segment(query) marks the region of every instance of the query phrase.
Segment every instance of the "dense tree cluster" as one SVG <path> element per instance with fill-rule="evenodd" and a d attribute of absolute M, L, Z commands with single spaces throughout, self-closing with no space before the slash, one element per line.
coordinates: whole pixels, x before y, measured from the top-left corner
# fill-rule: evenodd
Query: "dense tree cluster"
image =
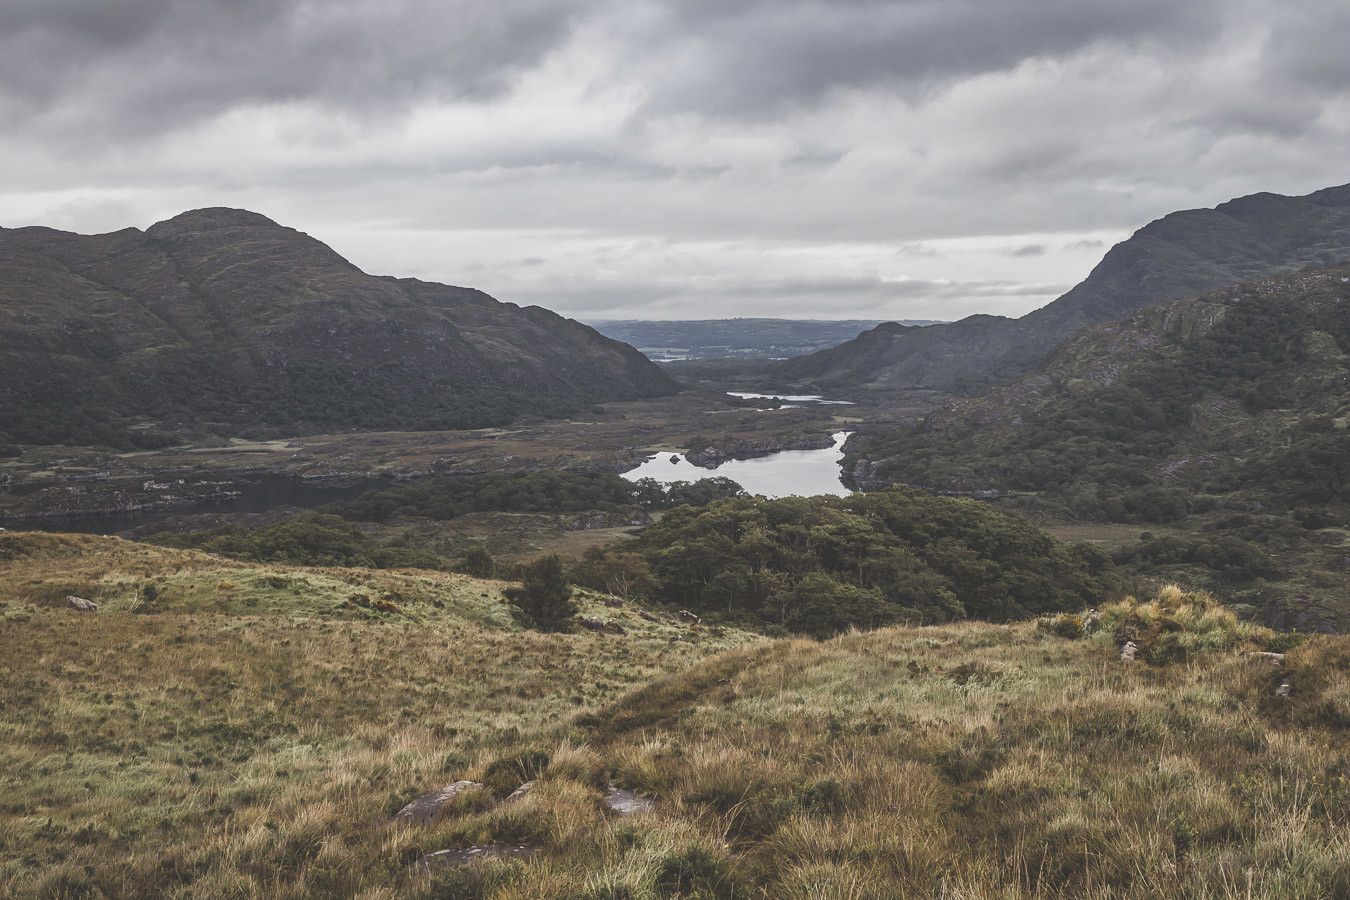
<path fill-rule="evenodd" d="M 740 486 L 726 477 L 664 485 L 648 477 L 632 483 L 616 475 L 581 472 L 552 471 L 521 474 L 493 474 L 480 476 L 435 478 L 375 491 L 334 508 L 343 515 L 354 520 L 382 522 L 397 516 L 416 516 L 444 520 L 475 512 L 551 512 L 616 511 L 639 506 L 645 509 L 664 509 L 683 504 L 704 504 L 714 500 L 744 494 Z"/>
<path fill-rule="evenodd" d="M 1000 621 L 1100 602 L 1116 588 L 1116 573 L 1110 558 L 1091 547 L 1058 542 L 1022 519 L 975 501 L 937 497 L 920 490 L 897 488 L 844 498 L 739 498 L 672 510 L 631 543 L 592 553 L 578 569 L 578 577 L 600 586 L 622 566 L 631 585 L 649 582 L 652 595 L 701 611 L 721 610 L 819 636 L 850 627 L 871 627 L 900 621 L 929 622 L 975 617 Z M 647 564 L 645 571 L 637 569 L 634 554 Z"/>

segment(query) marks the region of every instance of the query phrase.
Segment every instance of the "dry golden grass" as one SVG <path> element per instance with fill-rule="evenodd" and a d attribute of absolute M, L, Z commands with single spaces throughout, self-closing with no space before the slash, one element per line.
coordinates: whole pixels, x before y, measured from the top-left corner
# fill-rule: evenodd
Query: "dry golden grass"
<path fill-rule="evenodd" d="M 23 599 L 5 606 L 0 734 L 0 893 L 21 896 L 651 898 L 655 897 L 920 898 L 1316 898 L 1350 896 L 1350 640 L 1312 637 L 1277 661 L 1248 651 L 1290 641 L 1240 624 L 1201 596 L 1169 593 L 1103 610 L 1103 622 L 1134 627 L 1143 641 L 1173 634 L 1157 662 L 1122 663 L 1106 631 L 1070 640 L 1031 625 L 966 624 L 846 635 L 826 642 L 757 640 L 636 620 L 628 635 L 540 635 L 454 616 L 451 603 L 417 621 L 403 614 L 316 616 L 309 600 L 298 611 L 243 615 L 229 603 L 213 613 L 68 612 Z M 119 554 L 117 566 L 176 564 L 193 574 L 235 565 L 197 555 L 95 543 L 60 564 L 75 580 L 99 574 L 79 561 L 89 553 Z M 425 852 L 497 841 L 537 847 L 531 859 L 491 862 L 425 875 L 409 863 Z M 428 827 L 393 826 L 390 815 L 415 794 L 463 778 L 486 783 Z M 606 815 L 599 796 L 610 779 L 657 800 L 654 813 L 626 819 Z M 0 566 L 0 586 L 59 577 L 39 557 Z M 500 799 L 538 770 L 536 790 L 512 804 Z M 590 601 L 591 614 L 631 615 Z M 480 600 L 466 581 L 466 608 Z"/>
<path fill-rule="evenodd" d="M 631 688 L 751 637 L 734 631 L 647 622 L 630 607 L 614 609 L 583 596 L 585 613 L 625 624 L 627 635 L 543 635 L 516 627 L 500 596 L 500 585 L 455 575 L 244 565 L 202 555 L 96 537 L 6 534 L 0 547 L 0 774 L 0 896 L 340 896 L 407 882 L 404 854 L 416 839 L 390 830 L 387 819 L 406 801 L 577 713 L 601 708 Z M 398 592 L 400 609 L 392 612 L 347 604 L 356 591 L 376 599 Z M 95 615 L 65 610 L 66 592 L 102 602 Z M 144 584 L 159 585 L 154 602 L 144 600 Z"/>

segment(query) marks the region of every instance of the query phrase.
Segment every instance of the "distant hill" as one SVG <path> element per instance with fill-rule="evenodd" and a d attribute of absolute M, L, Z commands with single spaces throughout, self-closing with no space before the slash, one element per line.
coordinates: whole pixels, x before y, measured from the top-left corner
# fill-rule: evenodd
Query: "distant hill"
<path fill-rule="evenodd" d="M 1269 508 L 1311 507 L 1350 512 L 1350 267 L 1252 281 L 1188 300 L 1150 308 L 1123 322 L 1095 326 L 1067 342 L 1037 372 L 980 398 L 951 404 L 908 431 L 866 436 L 848 445 L 855 479 L 870 486 L 900 482 L 953 491 L 1047 491 L 1063 498 L 1082 516 L 1154 522 L 1175 517 L 1177 503 L 1189 503 L 1204 495 L 1245 497 Z"/>
<path fill-rule="evenodd" d="M 631 344 L 656 361 L 726 358 L 752 359 L 777 359 L 808 354 L 843 343 L 880 324 L 878 320 L 800 320 L 765 318 L 723 319 L 658 321 L 652 320 L 610 320 L 591 323 L 603 334 Z M 933 324 L 926 320 L 907 320 L 910 325 Z"/>
<path fill-rule="evenodd" d="M 821 389 L 929 390 L 975 393 L 1031 370 L 1065 339 L 1087 325 L 1120 319 L 1148 306 L 1194 296 L 1208 290 L 1259 277 L 1316 266 L 1350 263 L 1350 184 L 1296 198 L 1261 192 L 1210 208 L 1175 212 L 1142 228 L 1130 238 L 1112 248 L 1084 281 L 1054 302 L 1019 319 L 982 315 L 922 329 L 886 322 L 842 345 L 773 366 L 772 375 L 783 384 L 813 385 Z"/>
<path fill-rule="evenodd" d="M 0 442 L 154 446 L 179 426 L 296 431 L 333 428 L 426 429 L 499 425 L 525 414 L 564 414 L 594 402 L 672 393 L 675 383 L 636 350 L 545 309 L 502 303 L 475 289 L 366 274 L 319 241 L 250 211 L 216 208 L 187 212 L 142 231 L 132 228 L 104 235 L 79 235 L 38 227 L 0 230 Z"/>

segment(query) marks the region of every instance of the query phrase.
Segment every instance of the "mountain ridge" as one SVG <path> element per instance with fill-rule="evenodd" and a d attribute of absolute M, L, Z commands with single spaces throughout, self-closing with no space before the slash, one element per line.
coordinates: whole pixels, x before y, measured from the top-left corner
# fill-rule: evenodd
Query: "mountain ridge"
<path fill-rule="evenodd" d="M 1181 299 L 1241 281 L 1313 266 L 1322 267 L 1350 262 L 1350 188 L 1349 184 L 1321 189 L 1299 198 L 1264 192 L 1233 199 L 1215 207 L 1176 211 L 1149 223 L 1110 249 L 1084 280 L 1053 302 L 1018 319 L 981 315 L 917 330 L 898 330 L 883 324 L 851 341 L 806 357 L 781 362 L 769 368 L 771 376 L 794 385 L 809 384 L 823 389 L 928 390 L 950 393 L 975 393 L 1031 370 L 1064 340 L 1083 326 L 1119 319 L 1149 305 Z"/>
<path fill-rule="evenodd" d="M 188 211 L 148 227 L 85 236 L 39 226 L 0 230 L 0 381 L 7 411 L 0 414 L 0 441 L 27 443 L 78 442 L 141 446 L 169 439 L 156 431 L 184 422 L 232 431 L 251 428 L 446 428 L 504 424 L 524 414 L 559 415 L 595 402 L 672 394 L 675 383 L 635 349 L 543 308 L 503 303 L 476 289 L 366 273 L 319 240 L 248 210 L 213 207 Z"/>

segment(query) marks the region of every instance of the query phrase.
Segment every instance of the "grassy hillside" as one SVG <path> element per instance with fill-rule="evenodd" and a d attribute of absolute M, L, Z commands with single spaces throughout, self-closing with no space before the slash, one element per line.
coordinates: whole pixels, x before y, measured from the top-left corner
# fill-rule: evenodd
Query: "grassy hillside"
<path fill-rule="evenodd" d="M 623 624 L 627 633 L 536 634 L 518 629 L 500 604 L 499 584 L 437 573 L 262 566 L 103 538 L 4 534 L 0 546 L 0 696 L 0 895 L 19 896 L 656 898 L 661 897 L 1331 897 L 1350 891 L 1350 785 L 1345 778 L 1350 717 L 1350 644 L 1342 637 L 1291 638 L 1240 623 L 1206 598 L 1169 590 L 1153 603 L 1106 606 L 1095 629 L 1074 615 L 1032 624 L 888 629 L 822 641 L 758 639 L 740 632 L 644 618 L 639 608 L 586 594 L 585 613 Z M 425 827 L 395 824 L 392 815 L 415 796 L 462 779 L 483 783 Z M 425 871 L 423 854 L 496 842 L 530 848 L 530 858 Z M 656 801 L 652 812 L 624 818 L 605 813 L 599 790 L 610 781 Z M 103 600 L 96 614 L 65 610 L 64 591 Z M 1136 640 L 1139 660 L 1120 662 L 1116 640 Z M 400 608 L 347 604 L 354 589 Z M 524 799 L 504 799 L 535 772 L 539 781 Z M 161 584 L 153 611 L 144 604 L 146 584 Z M 1249 652 L 1288 652 L 1281 661 Z"/>
<path fill-rule="evenodd" d="M 633 687 L 751 638 L 743 633 L 643 619 L 632 606 L 605 606 L 593 594 L 580 597 L 584 614 L 622 625 L 627 634 L 541 635 L 517 626 L 501 596 L 502 583 L 442 573 L 243 564 L 201 554 L 88 536 L 0 533 L 0 736 L 0 896 L 334 896 L 360 885 L 398 884 L 402 877 L 401 855 L 412 840 L 386 832 L 387 817 L 426 786 L 492 755 L 549 722 L 602 707 Z M 64 609 L 67 593 L 100 602 L 97 614 Z"/>
<path fill-rule="evenodd" d="M 0 442 L 40 444 L 84 443 L 131 447 L 159 447 L 182 431 L 295 433 L 327 428 L 421 429 L 495 426 L 525 415 L 565 415 L 598 401 L 650 397 L 674 392 L 674 383 L 636 350 L 545 309 L 502 303 L 473 289 L 365 274 L 319 241 L 247 210 L 205 209 L 182 214 L 145 230 L 128 229 L 105 235 L 78 235 L 42 228 L 0 229 Z"/>

